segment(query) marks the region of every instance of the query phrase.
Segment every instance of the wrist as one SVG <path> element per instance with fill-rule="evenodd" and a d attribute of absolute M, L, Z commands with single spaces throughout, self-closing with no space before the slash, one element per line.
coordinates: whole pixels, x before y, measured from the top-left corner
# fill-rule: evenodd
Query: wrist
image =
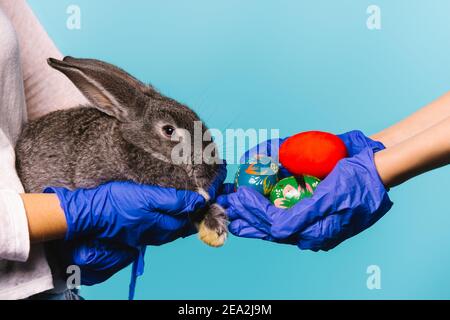
<path fill-rule="evenodd" d="M 67 230 L 67 223 L 66 218 L 57 196 L 53 194 L 20 194 L 21 198 L 23 202 L 28 222 L 30 241 L 33 243 L 60 239 L 65 237 Z"/>
<path fill-rule="evenodd" d="M 89 190 L 79 189 L 72 191 L 62 187 L 47 187 L 44 191 L 45 194 L 51 194 L 58 199 L 67 227 L 63 237 L 66 241 L 75 239 L 93 232 L 93 226 L 98 225 L 94 219 L 95 216 L 90 213 L 93 212 L 91 195 L 90 195 Z"/>
<path fill-rule="evenodd" d="M 385 186 L 392 187 L 400 184 L 415 176 L 425 172 L 445 165 L 450 162 L 450 143 L 448 138 L 450 134 L 450 117 L 431 128 L 415 136 L 377 154 L 375 158 L 375 164 Z"/>

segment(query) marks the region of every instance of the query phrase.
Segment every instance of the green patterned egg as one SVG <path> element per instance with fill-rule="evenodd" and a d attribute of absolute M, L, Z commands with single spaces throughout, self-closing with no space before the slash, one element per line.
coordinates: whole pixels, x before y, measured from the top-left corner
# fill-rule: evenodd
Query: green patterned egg
<path fill-rule="evenodd" d="M 270 200 L 276 207 L 281 208 L 289 208 L 295 205 L 296 203 L 305 198 L 311 197 L 318 184 L 320 183 L 320 179 L 316 178 L 316 177 L 304 175 L 304 176 L 295 177 L 293 176 L 285 178 L 279 181 L 272 190 L 270 194 Z"/>

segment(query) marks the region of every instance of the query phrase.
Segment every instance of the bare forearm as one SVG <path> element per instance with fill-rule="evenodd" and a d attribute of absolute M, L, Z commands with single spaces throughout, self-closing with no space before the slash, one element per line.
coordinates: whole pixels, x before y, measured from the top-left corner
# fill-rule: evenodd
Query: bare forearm
<path fill-rule="evenodd" d="M 409 139 L 410 138 L 417 135 L 423 131 L 428 129 L 450 116 L 450 91 L 439 98 L 410 116 L 390 127 L 370 137 L 373 139 L 382 142 L 388 148 Z"/>
<path fill-rule="evenodd" d="M 67 225 L 64 213 L 60 205 L 58 197 L 54 194 L 21 194 L 25 209 L 28 221 L 28 225 L 30 237 L 30 241 L 33 243 L 49 241 L 63 238 L 67 230 Z"/>
<path fill-rule="evenodd" d="M 378 171 L 383 182 L 386 186 L 391 187 L 398 185 L 411 178 L 420 174 L 445 165 L 450 164 L 450 116 L 434 126 L 398 144 L 379 152 L 375 156 L 375 163 Z"/>

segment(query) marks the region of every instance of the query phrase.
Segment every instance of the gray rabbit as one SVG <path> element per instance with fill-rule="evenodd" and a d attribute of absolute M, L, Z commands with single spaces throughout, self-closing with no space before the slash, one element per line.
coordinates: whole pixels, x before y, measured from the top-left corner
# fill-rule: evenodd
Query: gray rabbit
<path fill-rule="evenodd" d="M 53 112 L 28 123 L 21 134 L 16 147 L 16 167 L 26 192 L 41 192 L 47 186 L 58 186 L 70 188 L 89 188 L 113 180 L 129 180 L 139 183 L 197 191 L 207 198 L 207 189 L 218 173 L 216 145 L 210 141 L 202 141 L 201 151 L 191 148 L 190 159 L 195 161 L 172 161 L 172 152 L 186 133 L 191 135 L 193 144 L 195 122 L 201 123 L 198 115 L 186 106 L 157 92 L 152 86 L 144 84 L 124 71 L 110 64 L 96 60 L 65 57 L 62 61 L 50 58 L 48 62 L 50 66 L 66 75 L 92 104 Z M 227 218 L 220 206 L 214 203 L 197 215 L 196 222 L 201 240 L 214 247 L 220 246 L 225 242 L 227 235 Z M 213 150 L 210 161 L 198 161 L 200 153 L 212 146 Z M 207 137 L 209 132 L 203 124 L 202 133 Z M 174 139 L 174 135 L 178 135 L 180 139 Z"/>

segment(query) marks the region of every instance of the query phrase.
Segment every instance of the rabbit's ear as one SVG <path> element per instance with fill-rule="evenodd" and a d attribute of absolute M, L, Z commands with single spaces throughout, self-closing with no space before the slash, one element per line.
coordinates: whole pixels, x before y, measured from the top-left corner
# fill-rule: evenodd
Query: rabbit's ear
<path fill-rule="evenodd" d="M 160 97 L 161 95 L 151 86 L 143 83 L 125 71 L 115 66 L 105 62 L 99 60 L 91 59 L 79 59 L 68 56 L 63 58 L 64 62 L 70 63 L 74 65 L 90 65 L 102 70 L 108 74 L 116 76 L 122 79 L 132 86 L 138 89 L 143 93 L 149 96 L 155 96 Z"/>
<path fill-rule="evenodd" d="M 86 97 L 91 102 L 101 111 L 122 121 L 126 121 L 132 119 L 139 111 L 138 102 L 145 98 L 146 90 L 153 90 L 152 88 L 145 85 L 124 71 L 112 65 L 97 60 L 87 59 L 78 59 L 70 57 L 66 57 L 61 61 L 50 57 L 47 64 L 65 74 Z"/>

